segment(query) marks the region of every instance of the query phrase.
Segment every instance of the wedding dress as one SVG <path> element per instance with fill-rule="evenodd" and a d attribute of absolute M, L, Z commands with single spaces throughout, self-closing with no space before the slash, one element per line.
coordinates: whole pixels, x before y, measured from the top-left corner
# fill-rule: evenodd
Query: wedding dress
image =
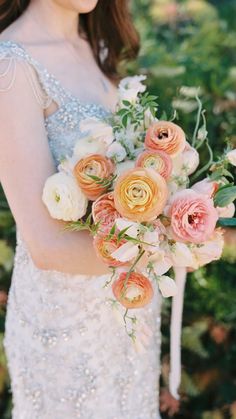
<path fill-rule="evenodd" d="M 160 314 L 161 298 L 156 288 L 152 302 L 143 309 L 132 312 L 153 331 L 145 351 L 136 350 L 122 323 L 117 320 L 116 310 L 112 309 L 109 299 L 112 295 L 111 288 L 103 288 L 107 276 L 70 275 L 55 271 L 40 270 L 34 264 L 25 244 L 17 228 L 17 242 L 13 272 L 7 307 L 4 343 L 11 382 L 11 389 L 13 400 L 12 419 L 159 419 L 160 327 Z M 58 105 L 58 110 L 44 120 L 50 149 L 57 165 L 63 156 L 70 155 L 75 142 L 81 134 L 79 128 L 79 122 L 84 118 L 94 116 L 100 118 L 106 117 L 108 111 L 98 104 L 83 104 L 62 86 L 60 82 L 29 54 L 22 45 L 11 41 L 1 41 L 0 46 L 0 62 L 6 62 L 6 69 L 0 76 L 0 94 L 6 94 L 13 85 L 18 65 L 24 66 L 36 97 L 45 109 L 52 100 Z"/>

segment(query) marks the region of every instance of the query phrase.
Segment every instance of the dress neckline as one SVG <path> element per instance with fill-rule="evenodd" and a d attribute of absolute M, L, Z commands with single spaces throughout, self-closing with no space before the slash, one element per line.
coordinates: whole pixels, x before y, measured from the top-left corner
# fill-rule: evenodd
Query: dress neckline
<path fill-rule="evenodd" d="M 95 102 L 84 102 L 82 101 L 67 88 L 63 86 L 63 84 L 54 74 L 47 70 L 47 69 L 42 63 L 37 60 L 31 55 L 23 44 L 17 41 L 9 40 L 2 40 L 4 41 L 0 41 L 0 45 L 3 44 L 14 46 L 20 48 L 21 50 L 31 63 L 33 63 L 35 67 L 43 73 L 54 82 L 68 99 L 74 102 L 76 102 L 82 107 L 86 109 L 87 108 L 91 106 L 93 106 L 102 111 L 108 114 L 114 112 L 110 109 L 101 104 L 99 104 Z"/>

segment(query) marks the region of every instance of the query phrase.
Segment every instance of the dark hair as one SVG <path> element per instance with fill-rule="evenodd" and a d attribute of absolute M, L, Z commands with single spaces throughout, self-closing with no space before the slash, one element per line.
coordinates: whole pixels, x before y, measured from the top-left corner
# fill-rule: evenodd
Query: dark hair
<path fill-rule="evenodd" d="M 96 61 L 104 73 L 111 78 L 116 78 L 118 74 L 118 65 L 122 59 L 132 59 L 137 56 L 139 49 L 139 38 L 132 21 L 128 5 L 128 0 L 99 0 L 95 9 L 90 13 L 81 15 L 81 25 L 92 48 Z M 0 33 L 21 15 L 25 11 L 31 0 L 2 0 L 0 7 Z M 102 58 L 101 49 L 103 48 L 106 55 Z"/>

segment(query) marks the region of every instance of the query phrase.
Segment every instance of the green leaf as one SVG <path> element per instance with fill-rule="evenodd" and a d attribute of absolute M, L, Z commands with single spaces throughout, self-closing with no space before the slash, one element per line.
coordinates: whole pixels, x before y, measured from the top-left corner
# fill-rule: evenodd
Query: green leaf
<path fill-rule="evenodd" d="M 228 205 L 233 202 L 236 198 L 236 188 L 235 184 L 233 187 L 230 183 L 230 185 L 226 185 L 218 190 L 216 194 L 215 193 L 214 201 L 215 205 L 220 207 L 224 207 Z"/>
<path fill-rule="evenodd" d="M 124 108 L 120 109 L 117 113 L 117 115 L 121 116 L 121 117 L 127 114 L 128 112 L 129 114 L 129 110 L 127 108 Z"/>
<path fill-rule="evenodd" d="M 129 115 L 127 114 L 123 116 L 122 119 L 122 123 L 125 128 L 127 127 L 128 119 Z"/>
<path fill-rule="evenodd" d="M 218 222 L 217 223 L 218 226 L 227 227 L 236 227 L 236 218 L 219 218 Z"/>
<path fill-rule="evenodd" d="M 131 104 L 129 101 L 125 100 L 123 100 L 122 103 L 126 106 L 130 106 Z"/>

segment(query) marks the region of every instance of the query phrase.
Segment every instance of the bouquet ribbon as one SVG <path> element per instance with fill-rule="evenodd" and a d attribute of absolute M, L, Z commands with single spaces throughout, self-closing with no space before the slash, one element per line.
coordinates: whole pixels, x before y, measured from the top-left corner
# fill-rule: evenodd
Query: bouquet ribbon
<path fill-rule="evenodd" d="M 170 392 L 173 397 L 177 399 L 180 397 L 178 391 L 181 381 L 181 341 L 182 319 L 183 310 L 184 294 L 187 272 L 186 268 L 174 267 L 175 276 L 176 284 L 178 288 L 178 292 L 173 298 L 172 302 L 171 323 L 171 331 L 170 354 L 170 365 L 169 388 Z"/>

